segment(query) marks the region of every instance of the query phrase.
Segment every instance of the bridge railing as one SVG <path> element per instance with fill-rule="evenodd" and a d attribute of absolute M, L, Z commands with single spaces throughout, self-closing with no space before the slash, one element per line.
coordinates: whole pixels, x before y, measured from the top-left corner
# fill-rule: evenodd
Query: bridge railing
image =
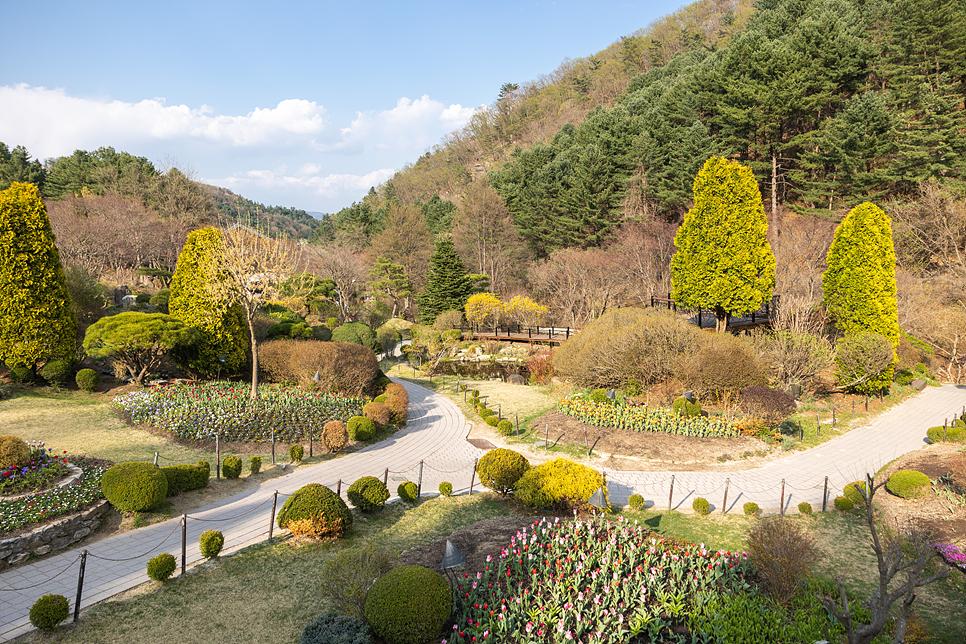
<path fill-rule="evenodd" d="M 566 341 L 573 335 L 577 333 L 578 329 L 567 327 L 539 326 L 525 326 L 518 324 L 504 324 L 493 326 L 481 326 L 476 324 L 460 328 L 464 331 L 469 331 L 476 335 L 483 335 L 513 339 L 522 339 L 523 335 L 528 339 L 538 341 Z"/>
<path fill-rule="evenodd" d="M 667 298 L 651 296 L 650 301 L 651 307 L 666 308 L 680 314 L 688 315 L 702 329 L 707 322 L 714 327 L 716 317 L 713 310 L 699 307 L 694 308 L 678 306 L 668 293 Z M 777 316 L 780 303 L 780 295 L 775 295 L 755 311 L 733 314 L 729 317 L 729 326 L 749 322 L 753 324 L 773 321 Z"/>

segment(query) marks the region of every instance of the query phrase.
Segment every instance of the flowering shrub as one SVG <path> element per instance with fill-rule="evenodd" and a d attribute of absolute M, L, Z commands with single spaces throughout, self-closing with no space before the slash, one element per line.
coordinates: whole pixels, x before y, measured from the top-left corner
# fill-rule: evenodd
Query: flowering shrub
<path fill-rule="evenodd" d="M 946 543 L 937 543 L 934 546 L 942 558 L 951 566 L 958 568 L 966 573 L 966 555 L 957 546 Z"/>
<path fill-rule="evenodd" d="M 43 521 L 79 510 L 102 498 L 101 485 L 101 477 L 114 463 L 110 461 L 83 456 L 68 456 L 67 459 L 83 471 L 82 475 L 76 482 L 61 488 L 56 488 L 11 501 L 0 501 L 0 531 L 11 531 L 26 525 Z"/>
<path fill-rule="evenodd" d="M 30 451 L 29 461 L 21 467 L 13 466 L 0 470 L 0 495 L 16 495 L 26 492 L 42 490 L 48 487 L 52 482 L 61 477 L 70 473 L 66 463 L 66 455 L 53 455 L 51 448 L 45 448 L 43 442 L 37 441 L 28 443 Z"/>
<path fill-rule="evenodd" d="M 126 416 L 134 424 L 149 424 L 185 438 L 200 439 L 218 436 L 226 440 L 256 442 L 270 438 L 274 426 L 276 440 L 287 442 L 298 441 L 308 430 L 320 435 L 326 422 L 335 419 L 344 421 L 359 414 L 366 399 L 359 396 L 340 395 L 289 388 L 260 387 L 258 399 L 250 399 L 248 388 L 227 382 L 164 385 L 115 397 L 112 407 Z"/>
<path fill-rule="evenodd" d="M 636 431 L 662 432 L 693 437 L 736 437 L 741 434 L 729 423 L 703 417 L 680 416 L 671 411 L 652 408 L 645 405 L 637 406 L 610 403 L 604 404 L 596 403 L 584 398 L 575 397 L 563 400 L 558 404 L 561 411 L 586 423 L 597 426 L 621 428 Z"/>
<path fill-rule="evenodd" d="M 692 614 L 715 602 L 719 593 L 745 590 L 749 587 L 744 579 L 747 568 L 745 555 L 722 551 L 712 552 L 698 546 L 673 544 L 653 538 L 651 533 L 620 518 L 615 523 L 599 518 L 586 521 L 551 522 L 545 519 L 518 534 L 474 579 L 465 574 L 455 590 L 456 621 L 447 643 L 498 642 L 626 642 L 644 633 L 650 641 L 663 641 Z"/>

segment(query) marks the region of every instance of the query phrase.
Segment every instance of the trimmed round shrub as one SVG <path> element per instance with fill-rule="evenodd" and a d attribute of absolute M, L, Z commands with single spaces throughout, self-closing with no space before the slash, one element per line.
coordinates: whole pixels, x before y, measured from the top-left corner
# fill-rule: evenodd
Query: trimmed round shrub
<path fill-rule="evenodd" d="M 810 503 L 806 502 L 802 502 L 798 504 L 798 510 L 801 515 L 810 515 L 813 513 L 813 509 Z"/>
<path fill-rule="evenodd" d="M 628 506 L 633 509 L 640 509 L 644 507 L 645 500 L 643 496 L 639 494 L 635 493 L 629 496 L 628 502 Z"/>
<path fill-rule="evenodd" d="M 679 416 L 696 417 L 701 415 L 701 406 L 699 401 L 691 402 L 685 397 L 681 396 L 672 403 L 672 411 Z"/>
<path fill-rule="evenodd" d="M 695 513 L 702 516 L 707 516 L 710 512 L 710 504 L 707 499 L 700 497 L 694 499 L 692 503 L 692 508 Z"/>
<path fill-rule="evenodd" d="M 104 473 L 101 482 L 103 496 L 118 510 L 126 512 L 138 512 L 152 509 L 164 501 L 168 490 L 167 478 L 160 468 L 148 462 L 127 462 L 114 465 Z"/>
<path fill-rule="evenodd" d="M 397 486 L 397 494 L 404 502 L 413 503 L 418 499 L 418 488 L 416 484 L 410 481 L 406 481 Z"/>
<path fill-rule="evenodd" d="M 864 505 L 865 503 L 862 492 L 868 493 L 867 490 L 865 481 L 855 481 L 846 485 L 842 493 L 856 506 Z"/>
<path fill-rule="evenodd" d="M 408 395 L 402 396 L 395 394 L 389 395 L 384 403 L 390 411 L 392 422 L 399 425 L 404 425 L 408 418 Z"/>
<path fill-rule="evenodd" d="M 262 464 L 262 460 L 260 456 L 252 456 L 250 459 L 250 470 L 249 468 L 250 475 L 255 475 L 259 473 Z"/>
<path fill-rule="evenodd" d="M 225 458 L 222 463 L 222 475 L 227 479 L 236 479 L 240 477 L 242 469 L 242 462 L 240 458 L 231 454 Z"/>
<path fill-rule="evenodd" d="M 590 395 L 590 399 L 592 402 L 599 403 L 607 404 L 613 402 L 606 396 L 606 389 L 599 388 L 591 391 Z"/>
<path fill-rule="evenodd" d="M 329 452 L 336 453 L 345 447 L 349 439 L 345 424 L 339 420 L 334 420 L 326 423 L 323 428 L 322 436 L 322 440 Z"/>
<path fill-rule="evenodd" d="M 751 502 L 747 502 L 743 504 L 743 513 L 747 516 L 758 516 L 760 512 L 760 508 L 757 503 Z"/>
<path fill-rule="evenodd" d="M 928 489 L 931 483 L 927 475 L 915 470 L 906 469 L 897 471 L 890 476 L 886 484 L 887 490 L 891 493 L 902 498 L 907 499 L 918 498 Z"/>
<path fill-rule="evenodd" d="M 371 439 L 375 435 L 376 429 L 375 423 L 370 419 L 363 416 L 355 416 L 350 418 L 346 426 L 347 433 L 350 440 L 357 441 L 363 441 Z"/>
<path fill-rule="evenodd" d="M 32 606 L 29 612 L 29 620 L 32 625 L 41 630 L 50 630 L 54 628 L 70 615 L 70 607 L 68 601 L 64 596 L 57 594 L 45 594 L 38 599 Z"/>
<path fill-rule="evenodd" d="M 344 615 L 334 611 L 329 611 L 309 623 L 304 629 L 298 644 L 372 644 L 369 627 L 358 618 L 348 615 Z"/>
<path fill-rule="evenodd" d="M 516 483 L 515 497 L 527 507 L 543 509 L 559 509 L 565 511 L 585 509 L 587 502 L 594 493 L 604 485 L 603 475 L 591 468 L 564 458 L 558 458 L 527 470 Z"/>
<path fill-rule="evenodd" d="M 509 436 L 513 435 L 514 431 L 514 426 L 512 422 L 508 419 L 503 419 L 498 422 L 496 426 L 498 433 L 503 436 Z"/>
<path fill-rule="evenodd" d="M 361 345 L 374 352 L 379 351 L 379 345 L 374 331 L 363 322 L 348 322 L 334 329 L 331 336 L 331 341 Z"/>
<path fill-rule="evenodd" d="M 399 566 L 388 572 L 373 585 L 365 604 L 365 615 L 374 634 L 389 644 L 428 644 L 439 639 L 442 628 L 451 615 L 452 607 L 452 593 L 449 584 L 441 574 L 420 566 Z"/>
<path fill-rule="evenodd" d="M 30 449 L 26 442 L 14 435 L 5 434 L 0 436 L 0 468 L 17 467 L 21 467 L 27 464 L 30 460 Z"/>
<path fill-rule="evenodd" d="M 945 442 L 962 443 L 966 442 L 966 428 L 957 422 L 950 426 L 946 427 L 940 426 L 929 428 L 927 431 L 927 436 L 931 443 L 935 444 L 943 442 L 944 438 L 944 429 L 945 431 Z"/>
<path fill-rule="evenodd" d="M 473 389 L 471 393 L 472 397 L 477 398 L 479 398 L 480 394 L 480 391 L 477 389 Z"/>
<path fill-rule="evenodd" d="M 14 383 L 23 384 L 29 384 L 35 381 L 35 374 L 32 367 L 22 366 L 14 366 L 10 368 L 10 378 Z"/>
<path fill-rule="evenodd" d="M 834 507 L 840 511 L 845 512 L 849 511 L 854 509 L 855 505 L 851 499 L 845 496 L 836 496 L 833 502 Z"/>
<path fill-rule="evenodd" d="M 288 528 L 291 522 L 308 520 L 314 524 L 316 536 L 323 537 L 340 537 L 350 529 L 353 521 L 351 512 L 345 502 L 329 488 L 317 483 L 311 483 L 297 490 L 285 502 L 277 518 L 277 523 L 280 528 Z"/>
<path fill-rule="evenodd" d="M 502 495 L 507 495 L 513 492 L 519 480 L 531 467 L 529 461 L 521 454 L 512 450 L 500 448 L 487 451 L 479 460 L 476 470 L 482 485 Z"/>
<path fill-rule="evenodd" d="M 99 384 L 100 378 L 97 372 L 92 369 L 86 368 L 78 371 L 75 377 L 75 381 L 79 389 L 81 389 L 89 393 L 93 392 Z"/>
<path fill-rule="evenodd" d="M 500 421 L 499 417 L 494 414 L 486 417 L 485 420 L 486 424 L 493 427 L 496 427 Z"/>
<path fill-rule="evenodd" d="M 65 385 L 69 376 L 72 366 L 71 362 L 67 360 L 50 360 L 40 369 L 39 373 L 49 384 L 60 387 Z"/>
<path fill-rule="evenodd" d="M 452 484 L 444 481 L 440 483 L 439 488 L 439 492 L 441 496 L 447 497 L 452 495 L 453 489 Z"/>
<path fill-rule="evenodd" d="M 199 541 L 200 551 L 203 557 L 210 559 L 216 557 L 220 552 L 224 545 L 224 537 L 222 532 L 217 530 L 207 530 L 200 535 Z"/>
<path fill-rule="evenodd" d="M 487 418 L 496 414 L 496 412 L 491 409 L 484 407 L 478 405 L 478 415 L 482 418 Z"/>
<path fill-rule="evenodd" d="M 172 576 L 176 569 L 176 561 L 174 556 L 169 553 L 163 553 L 149 560 L 147 564 L 147 575 L 151 579 L 162 583 Z"/>
<path fill-rule="evenodd" d="M 374 402 L 384 403 L 387 400 L 389 396 L 385 394 L 379 394 L 381 395 L 377 396 L 373 399 L 373 403 Z"/>
<path fill-rule="evenodd" d="M 301 462 L 304 456 L 304 447 L 300 444 L 294 444 L 290 446 L 289 451 L 291 462 L 296 463 Z"/>
<path fill-rule="evenodd" d="M 359 479 L 352 483 L 347 490 L 347 497 L 352 504 L 361 511 L 366 512 L 370 512 L 378 508 L 382 508 L 390 495 L 388 489 L 384 483 L 376 477 L 371 476 L 367 476 Z"/>
<path fill-rule="evenodd" d="M 367 418 L 373 421 L 378 429 L 383 429 L 388 425 L 391 419 L 392 413 L 388 406 L 384 403 L 372 401 L 363 406 L 363 415 Z"/>

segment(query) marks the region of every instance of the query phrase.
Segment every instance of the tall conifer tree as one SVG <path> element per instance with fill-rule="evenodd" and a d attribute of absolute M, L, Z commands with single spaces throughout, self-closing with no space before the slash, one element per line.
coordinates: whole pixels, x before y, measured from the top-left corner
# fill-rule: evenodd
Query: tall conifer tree
<path fill-rule="evenodd" d="M 678 249 L 672 259 L 672 298 L 680 305 L 713 309 L 716 315 L 718 332 L 726 330 L 729 317 L 734 314 L 755 311 L 771 298 L 775 282 L 775 258 L 766 239 L 768 224 L 764 211 L 760 191 L 750 168 L 724 158 L 710 157 L 694 180 L 694 204 L 675 236 L 675 244 Z"/>
<path fill-rule="evenodd" d="M 210 377 L 218 373 L 229 374 L 237 373 L 245 363 L 248 346 L 245 317 L 240 306 L 219 299 L 208 286 L 210 281 L 217 278 L 217 254 L 224 252 L 224 243 L 221 233 L 216 228 L 208 227 L 191 232 L 179 257 L 172 280 L 168 307 L 169 315 L 200 331 L 200 340 L 197 344 L 175 348 L 173 355 L 176 360 L 187 369 L 201 375 Z"/>
<path fill-rule="evenodd" d="M 838 227 L 827 256 L 827 269 L 823 276 L 823 304 L 841 332 L 848 337 L 868 330 L 883 335 L 896 347 L 900 339 L 897 309 L 897 295 L 895 271 L 896 257 L 894 250 L 890 220 L 881 208 L 867 202 L 854 207 Z M 859 386 L 860 393 L 872 393 L 888 386 L 893 377 L 894 363 L 875 378 L 871 378 Z"/>
<path fill-rule="evenodd" d="M 14 182 L 8 189 L 0 192 L 0 359 L 10 366 L 34 368 L 37 363 L 55 360 L 72 360 L 75 352 L 77 327 L 63 270 L 46 209 L 37 187 L 31 183 Z"/>
<path fill-rule="evenodd" d="M 451 310 L 462 311 L 472 293 L 473 279 L 467 272 L 466 267 L 456 252 L 452 239 L 444 238 L 436 244 L 435 250 L 430 260 L 431 266 L 425 290 L 419 295 L 418 302 L 420 314 L 420 323 L 428 325 L 433 324 L 439 314 Z"/>

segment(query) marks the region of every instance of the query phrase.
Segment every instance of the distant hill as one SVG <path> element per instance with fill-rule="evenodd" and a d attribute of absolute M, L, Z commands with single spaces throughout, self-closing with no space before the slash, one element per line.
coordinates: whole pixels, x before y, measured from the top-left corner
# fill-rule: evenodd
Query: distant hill
<path fill-rule="evenodd" d="M 311 239 L 320 222 L 312 214 L 300 209 L 278 206 L 266 206 L 240 196 L 225 188 L 204 184 L 200 184 L 205 193 L 211 198 L 219 215 L 223 218 L 253 226 L 271 235 L 279 235 L 295 239 Z"/>

